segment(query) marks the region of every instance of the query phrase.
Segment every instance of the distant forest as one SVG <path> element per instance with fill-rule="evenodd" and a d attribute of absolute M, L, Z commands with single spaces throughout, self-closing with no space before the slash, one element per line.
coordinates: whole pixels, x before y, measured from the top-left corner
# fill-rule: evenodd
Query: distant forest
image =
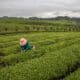
<path fill-rule="evenodd" d="M 38 20 L 73 20 L 80 21 L 80 17 L 74 17 L 62 16 L 55 17 L 49 18 L 45 18 L 33 17 L 23 18 L 25 17 L 14 17 L 2 16 L 4 17 L 0 17 L 0 19 L 3 18 L 16 18 L 25 19 Z"/>

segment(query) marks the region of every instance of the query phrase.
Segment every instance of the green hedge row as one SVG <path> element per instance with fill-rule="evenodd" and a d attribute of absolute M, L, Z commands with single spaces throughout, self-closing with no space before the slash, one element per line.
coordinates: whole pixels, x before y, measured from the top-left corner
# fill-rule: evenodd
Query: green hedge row
<path fill-rule="evenodd" d="M 53 21 L 54 20 L 50 21 L 52 20 L 48 21 L 50 20 L 46 21 L 48 20 L 43 21 L 45 20 L 21 20 L 15 21 L 17 20 L 13 21 L 15 20 L 4 21 L 3 19 L 2 23 L 0 20 L 0 34 L 1 34 L 5 33 L 3 34 L 10 33 L 15 33 L 28 32 L 32 32 L 39 31 L 37 32 L 41 31 L 39 32 L 44 31 L 48 31 L 61 32 L 76 31 L 80 31 L 80 25 L 74 21 L 59 20 L 55 21 L 57 20 Z"/>
<path fill-rule="evenodd" d="M 65 78 L 64 80 L 80 80 L 80 68 L 78 69 L 74 72 Z"/>
<path fill-rule="evenodd" d="M 79 39 L 80 41 L 79 36 L 76 36 L 76 39 L 73 35 L 72 37 L 68 38 L 70 37 L 67 38 L 67 37 L 60 38 L 62 37 L 58 38 L 60 37 L 56 38 L 55 39 L 55 36 L 53 40 L 49 39 L 45 40 L 46 41 L 43 40 L 39 42 L 38 40 L 36 43 L 35 42 L 37 49 L 37 50 L 32 52 L 32 55 L 31 53 L 28 55 L 27 56 L 28 53 L 22 55 L 20 52 L 19 46 L 18 45 L 10 46 L 6 48 L 2 48 L 0 52 L 0 55 L 2 55 L 6 57 L 2 57 L 0 61 L 0 62 L 2 65 L 0 66 L 4 66 L 13 65 L 13 63 L 16 64 L 18 62 L 25 61 L 25 59 L 29 59 L 30 57 L 30 59 L 34 57 L 34 56 L 37 57 L 43 55 L 44 53 L 53 52 L 57 50 L 59 50 L 72 45 L 76 43 L 78 43 Z M 15 41 L 12 41 L 11 44 L 15 43 Z M 38 54 L 35 54 L 36 53 Z"/>
<path fill-rule="evenodd" d="M 75 44 L 71 46 L 63 49 L 59 51 L 55 52 L 48 53 L 47 55 L 42 56 L 42 57 L 27 61 L 27 62 L 20 63 L 14 66 L 5 68 L 1 70 L 0 71 L 0 80 L 27 80 L 25 79 L 30 80 L 46 80 L 51 79 L 55 80 L 53 79 L 58 78 L 63 75 L 66 75 L 66 72 L 70 70 L 72 70 L 70 69 L 74 67 L 74 64 L 75 66 L 78 62 L 80 65 L 80 48 L 79 50 L 80 45 L 79 44 Z"/>

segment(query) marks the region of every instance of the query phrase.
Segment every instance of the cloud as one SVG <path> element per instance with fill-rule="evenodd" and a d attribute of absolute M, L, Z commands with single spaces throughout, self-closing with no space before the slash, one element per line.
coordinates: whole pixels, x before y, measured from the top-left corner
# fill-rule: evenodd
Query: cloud
<path fill-rule="evenodd" d="M 80 12 L 67 11 L 56 11 L 52 12 L 49 12 L 43 13 L 37 16 L 42 17 L 48 17 L 48 18 L 52 17 L 63 16 L 76 17 L 80 17 Z"/>
<path fill-rule="evenodd" d="M 80 15 L 80 0 L 0 0 L 0 16 L 19 16 L 24 17 L 35 16 L 44 17 L 48 17 L 63 16 L 78 17 L 80 17 L 79 13 Z"/>

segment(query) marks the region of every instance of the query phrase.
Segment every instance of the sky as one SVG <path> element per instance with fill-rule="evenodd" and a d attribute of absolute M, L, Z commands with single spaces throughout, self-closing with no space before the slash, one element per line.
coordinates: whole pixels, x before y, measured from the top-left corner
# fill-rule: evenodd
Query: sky
<path fill-rule="evenodd" d="M 50 17 L 48 18 L 52 17 L 63 16 L 76 17 L 80 17 L 80 0 L 0 0 L 0 16 L 4 16 L 15 17 L 48 17 L 46 18 Z"/>

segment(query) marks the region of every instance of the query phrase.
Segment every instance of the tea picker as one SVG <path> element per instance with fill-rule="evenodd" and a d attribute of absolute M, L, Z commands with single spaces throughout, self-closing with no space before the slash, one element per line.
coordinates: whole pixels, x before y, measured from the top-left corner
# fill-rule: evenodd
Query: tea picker
<path fill-rule="evenodd" d="M 23 38 L 21 38 L 20 41 L 21 52 L 26 52 L 24 51 L 30 50 L 34 47 L 32 46 L 31 46 L 27 39 Z"/>

